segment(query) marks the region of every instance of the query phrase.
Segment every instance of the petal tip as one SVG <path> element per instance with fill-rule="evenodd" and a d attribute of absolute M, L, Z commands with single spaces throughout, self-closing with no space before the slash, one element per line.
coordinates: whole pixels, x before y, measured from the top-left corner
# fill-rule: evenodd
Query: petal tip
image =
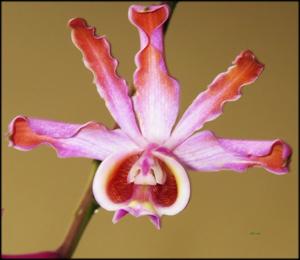
<path fill-rule="evenodd" d="M 249 50 L 242 51 L 236 58 L 233 63 L 234 64 L 241 64 L 241 65 L 245 63 L 253 63 L 255 64 L 258 71 L 258 74 L 264 69 L 265 65 L 259 61 L 255 55 L 252 51 L 248 49 Z"/>
<path fill-rule="evenodd" d="M 113 217 L 112 222 L 114 224 L 118 223 L 122 218 L 128 214 L 128 213 L 129 212 L 124 209 L 120 209 L 116 211 Z"/>
<path fill-rule="evenodd" d="M 129 15 L 131 12 L 144 13 L 150 13 L 162 8 L 167 10 L 168 12 L 169 10 L 169 9 L 168 5 L 164 4 L 158 4 L 154 5 L 147 6 L 139 5 L 131 5 L 129 8 Z"/>
<path fill-rule="evenodd" d="M 69 20 L 68 24 L 71 28 L 75 29 L 76 28 L 84 28 L 88 26 L 87 21 L 85 19 L 81 18 L 73 18 Z"/>
<path fill-rule="evenodd" d="M 155 227 L 158 231 L 159 230 L 161 229 L 161 220 L 159 216 L 155 215 L 149 215 L 149 218 L 151 222 Z"/>
<path fill-rule="evenodd" d="M 11 147 L 21 150 L 25 151 L 29 150 L 24 147 L 18 145 L 20 142 L 20 144 L 24 142 L 29 141 L 30 138 L 26 138 L 30 132 L 28 125 L 28 119 L 26 116 L 20 115 L 15 117 L 14 117 L 10 123 L 8 128 L 8 132 L 6 135 L 8 138 L 8 142 L 9 140 L 8 146 Z"/>
<path fill-rule="evenodd" d="M 147 34 L 149 35 L 156 29 L 161 27 L 168 18 L 169 16 L 169 9 L 167 5 L 163 4 L 164 5 L 154 5 L 148 6 L 134 5 L 130 6 L 128 14 L 129 19 L 132 24 L 136 26 Z M 148 22 L 152 20 L 152 24 Z"/>
<path fill-rule="evenodd" d="M 265 156 L 261 156 L 258 160 L 266 167 L 266 169 L 273 173 L 277 175 L 283 175 L 288 173 L 291 160 L 292 153 L 292 149 L 288 144 L 283 141 L 279 139 L 279 140 L 275 141 L 270 149 L 269 153 Z"/>

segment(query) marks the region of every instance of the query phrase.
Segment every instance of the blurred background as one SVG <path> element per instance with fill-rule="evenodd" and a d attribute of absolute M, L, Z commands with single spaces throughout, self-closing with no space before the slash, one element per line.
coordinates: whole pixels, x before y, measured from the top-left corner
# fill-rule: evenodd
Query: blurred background
<path fill-rule="evenodd" d="M 292 146 L 293 154 L 290 173 L 282 176 L 277 176 L 257 167 L 241 174 L 229 171 L 215 172 L 189 172 L 192 194 L 189 205 L 183 212 L 173 217 L 164 216 L 161 230 L 157 231 L 147 218 L 126 217 L 115 226 L 111 221 L 113 213 L 102 210 L 93 217 L 75 253 L 75 257 L 254 257 L 297 257 L 298 248 L 298 59 L 298 2 L 179 2 L 174 13 L 165 39 L 166 55 L 170 72 L 181 84 L 181 114 L 198 94 L 221 72 L 225 71 L 234 59 L 242 50 L 251 49 L 266 67 L 260 78 L 253 84 L 243 89 L 243 98 L 225 105 L 224 114 L 214 121 L 207 123 L 204 128 L 213 130 L 217 135 L 228 138 L 266 140 L 281 138 Z M 110 116 L 92 83 L 92 74 L 83 66 L 81 54 L 72 43 L 67 23 L 70 18 L 83 17 L 96 28 L 98 34 L 107 36 L 112 46 L 112 53 L 119 61 L 118 73 L 131 85 L 134 69 L 134 56 L 139 49 L 138 33 L 128 20 L 128 7 L 134 2 L 4 2 L 2 14 L 2 55 L 2 172 L 2 251 L 6 253 L 22 253 L 56 248 L 63 239 L 88 180 L 91 163 L 89 159 L 58 159 L 52 148 L 41 146 L 30 152 L 22 152 L 7 147 L 7 125 L 18 114 L 73 123 L 84 123 L 91 120 L 96 120 L 113 127 L 113 120 Z M 143 5 L 160 2 L 142 2 Z"/>

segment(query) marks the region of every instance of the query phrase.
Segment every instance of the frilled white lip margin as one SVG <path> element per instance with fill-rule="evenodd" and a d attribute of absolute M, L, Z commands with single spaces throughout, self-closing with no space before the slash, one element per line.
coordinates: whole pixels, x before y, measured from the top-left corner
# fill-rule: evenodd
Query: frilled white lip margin
<path fill-rule="evenodd" d="M 146 201 L 142 201 L 136 200 L 133 196 L 121 203 L 114 203 L 109 196 L 107 190 L 110 178 L 120 163 L 137 153 L 118 153 L 110 156 L 101 163 L 95 175 L 93 183 L 93 193 L 96 200 L 101 207 L 109 211 L 117 211 L 113 220 L 114 224 L 120 219 L 116 220 L 116 216 L 121 216 L 120 218 L 124 216 L 128 213 L 136 217 L 147 215 L 149 216 L 151 221 L 153 222 L 153 218 L 159 219 L 162 215 L 175 215 L 184 209 L 188 203 L 190 195 L 190 183 L 186 172 L 182 165 L 175 159 L 159 152 L 154 151 L 152 154 L 154 158 L 160 160 L 164 163 L 175 178 L 177 187 L 177 196 L 175 201 L 171 205 L 167 206 L 160 205 L 150 198 Z M 160 228 L 159 220 L 155 220 L 156 224 L 154 223 L 157 228 Z"/>

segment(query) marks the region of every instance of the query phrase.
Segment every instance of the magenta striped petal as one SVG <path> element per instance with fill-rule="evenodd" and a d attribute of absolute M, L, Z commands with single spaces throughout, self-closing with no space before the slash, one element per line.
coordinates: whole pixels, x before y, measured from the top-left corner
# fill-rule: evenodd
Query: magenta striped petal
<path fill-rule="evenodd" d="M 27 151 L 32 149 L 41 144 L 46 144 L 51 146 L 56 150 L 58 157 L 82 157 L 101 160 L 116 152 L 123 151 L 134 151 L 138 149 L 136 145 L 119 129 L 111 130 L 100 124 L 95 122 L 89 122 L 83 125 L 75 124 L 66 124 L 66 123 L 30 118 L 23 116 L 18 116 L 13 119 L 9 126 L 10 146 L 20 150 Z"/>
<path fill-rule="evenodd" d="M 238 55 L 234 61 L 232 66 L 225 72 L 218 75 L 215 79 L 204 92 L 200 93 L 190 106 L 188 108 L 173 131 L 171 137 L 165 145 L 172 149 L 182 142 L 196 131 L 202 128 L 203 124 L 214 119 L 222 114 L 224 104 L 229 101 L 234 101 L 241 97 L 241 88 L 246 85 L 253 83 L 258 77 L 263 70 L 264 65 L 259 62 L 251 51 L 247 50 Z"/>
<path fill-rule="evenodd" d="M 126 82 L 117 75 L 116 71 L 118 62 L 111 56 L 109 43 L 104 35 L 100 37 L 95 35 L 95 28 L 89 27 L 84 19 L 77 18 L 69 21 L 69 25 L 72 29 L 72 40 L 76 47 L 82 52 L 84 64 L 94 75 L 94 82 L 100 95 L 105 101 L 105 103 L 111 114 L 120 127 L 134 142 L 140 143 L 144 143 L 144 139 L 141 135 L 136 121 L 131 99 L 128 94 L 128 88 Z"/>
<path fill-rule="evenodd" d="M 137 66 L 134 76 L 134 82 L 136 89 L 136 93 L 133 98 L 134 106 L 139 122 L 142 133 L 150 142 L 161 143 L 167 139 L 174 124 L 177 117 L 179 104 L 179 85 L 177 81 L 169 75 L 164 58 L 163 31 L 163 26 L 169 15 L 169 10 L 167 5 L 149 6 L 146 11 L 144 6 L 132 5 L 129 10 L 129 18 L 133 25 L 137 27 L 140 37 L 140 49 L 135 58 L 135 62 Z"/>
<path fill-rule="evenodd" d="M 278 139 L 270 141 L 259 141 L 237 140 L 218 138 L 210 131 L 202 131 L 192 136 L 174 150 L 174 153 L 185 166 L 193 170 L 208 171 L 231 170 L 241 172 L 246 170 L 247 168 L 257 166 L 262 167 L 275 174 L 283 174 L 288 172 L 288 165 L 291 153 L 291 148 L 284 142 Z"/>

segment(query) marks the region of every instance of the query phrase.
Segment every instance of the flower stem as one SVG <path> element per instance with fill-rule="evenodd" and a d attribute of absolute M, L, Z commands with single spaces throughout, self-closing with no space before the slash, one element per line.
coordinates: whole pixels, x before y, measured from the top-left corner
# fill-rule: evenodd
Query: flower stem
<path fill-rule="evenodd" d="M 61 246 L 57 250 L 58 254 L 63 258 L 71 258 L 76 248 L 85 229 L 90 220 L 95 212 L 99 207 L 99 206 L 94 199 L 92 191 L 92 182 L 96 171 L 101 161 L 93 160 L 92 162 L 93 166 L 92 167 L 90 179 L 88 183 L 88 186 L 85 192 L 75 213 L 74 219 L 70 226 L 66 236 Z"/>
<path fill-rule="evenodd" d="M 66 259 L 71 258 L 76 249 L 77 246 L 84 231 L 95 212 L 99 207 L 99 206 L 94 199 L 92 191 L 92 187 L 93 179 L 98 167 L 101 162 L 93 159 L 93 165 L 89 182 L 88 181 L 88 186 L 85 192 L 75 213 L 74 219 L 70 226 L 68 231 L 62 244 L 56 251 L 61 257 Z M 164 34 L 166 33 L 168 26 L 174 10 L 178 1 L 164 1 L 163 4 L 167 4 L 169 6 L 170 12 L 168 21 L 164 24 Z"/>

